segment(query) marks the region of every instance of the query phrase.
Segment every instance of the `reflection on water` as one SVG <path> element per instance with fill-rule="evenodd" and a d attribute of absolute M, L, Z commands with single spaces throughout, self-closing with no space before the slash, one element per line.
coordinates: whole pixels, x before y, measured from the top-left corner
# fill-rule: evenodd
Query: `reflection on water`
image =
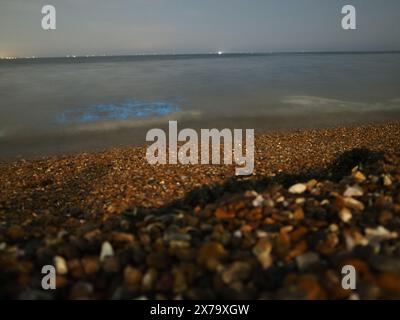
<path fill-rule="evenodd" d="M 66 110 L 56 117 L 56 122 L 63 124 L 80 123 L 86 123 L 113 120 L 127 120 L 137 118 L 145 118 L 157 116 L 165 116 L 182 111 L 180 107 L 174 104 L 165 102 L 144 102 L 132 100 L 129 100 L 122 103 L 112 104 L 100 104 L 87 107 L 79 107 Z"/>

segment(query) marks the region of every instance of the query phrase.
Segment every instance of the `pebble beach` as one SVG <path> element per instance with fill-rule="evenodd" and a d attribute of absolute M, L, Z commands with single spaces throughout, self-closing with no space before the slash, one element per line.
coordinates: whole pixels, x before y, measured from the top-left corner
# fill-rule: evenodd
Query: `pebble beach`
<path fill-rule="evenodd" d="M 99 152 L 0 162 L 0 298 L 5 299 L 297 299 L 400 299 L 400 125 L 399 121 L 323 129 L 313 129 L 271 133 L 257 133 L 255 143 L 255 171 L 251 177 L 235 177 L 235 167 L 223 165 L 149 165 L 145 157 L 146 147 L 109 149 Z M 45 291 L 41 289 L 41 268 L 45 265 L 55 265 L 57 290 Z M 353 265 L 357 272 L 357 288 L 353 290 L 342 289 L 341 270 L 343 265 Z"/>

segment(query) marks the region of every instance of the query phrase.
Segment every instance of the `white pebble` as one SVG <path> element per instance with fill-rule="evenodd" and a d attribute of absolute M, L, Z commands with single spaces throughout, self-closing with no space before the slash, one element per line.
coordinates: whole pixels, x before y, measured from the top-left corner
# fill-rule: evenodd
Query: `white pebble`
<path fill-rule="evenodd" d="M 289 192 L 293 194 L 300 194 L 304 193 L 307 189 L 307 186 L 304 184 L 299 183 L 294 185 L 289 188 Z"/>
<path fill-rule="evenodd" d="M 264 200 L 265 199 L 261 196 L 263 195 L 256 195 L 258 196 L 254 199 L 252 203 L 254 207 L 259 207 L 263 204 Z"/>
<path fill-rule="evenodd" d="M 346 223 L 349 222 L 352 218 L 352 214 L 350 210 L 346 208 L 342 208 L 339 213 L 339 216 L 342 221 Z"/>
<path fill-rule="evenodd" d="M 68 270 L 66 262 L 64 258 L 60 256 L 55 256 L 54 258 L 54 262 L 57 274 L 62 275 L 64 275 L 68 273 Z"/>
<path fill-rule="evenodd" d="M 104 258 L 110 257 L 114 255 L 114 252 L 111 244 L 107 241 L 102 244 L 100 256 L 100 260 L 103 261 L 106 259 Z"/>
<path fill-rule="evenodd" d="M 360 188 L 356 187 L 348 187 L 344 193 L 344 196 L 347 197 L 352 197 L 363 196 L 363 192 Z"/>
<path fill-rule="evenodd" d="M 392 181 L 389 175 L 384 175 L 383 180 L 384 187 L 385 186 L 387 187 L 392 185 Z"/>

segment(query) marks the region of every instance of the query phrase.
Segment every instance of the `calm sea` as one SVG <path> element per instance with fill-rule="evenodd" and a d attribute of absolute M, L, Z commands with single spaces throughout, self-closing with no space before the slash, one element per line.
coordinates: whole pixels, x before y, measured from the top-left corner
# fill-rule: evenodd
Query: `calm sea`
<path fill-rule="evenodd" d="M 147 129 L 158 127 L 166 128 L 169 120 L 178 120 L 178 128 L 255 128 L 256 132 L 307 127 L 322 127 L 353 123 L 400 119 L 400 53 L 293 53 L 289 54 L 185 55 L 32 59 L 8 61 L 0 60 L 0 157 L 7 157 L 54 154 L 97 149 L 111 146 L 144 144 Z"/>

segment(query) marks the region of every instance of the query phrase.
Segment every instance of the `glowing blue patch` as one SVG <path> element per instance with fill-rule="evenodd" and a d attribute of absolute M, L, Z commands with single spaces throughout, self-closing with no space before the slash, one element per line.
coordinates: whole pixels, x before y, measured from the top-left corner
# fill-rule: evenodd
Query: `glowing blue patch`
<path fill-rule="evenodd" d="M 156 116 L 164 116 L 181 111 L 180 107 L 172 103 L 160 102 L 143 102 L 132 100 L 131 100 L 117 104 L 102 104 L 68 110 L 57 116 L 56 121 L 59 123 L 85 123 L 112 120 L 125 120 L 135 118 L 144 118 Z"/>

